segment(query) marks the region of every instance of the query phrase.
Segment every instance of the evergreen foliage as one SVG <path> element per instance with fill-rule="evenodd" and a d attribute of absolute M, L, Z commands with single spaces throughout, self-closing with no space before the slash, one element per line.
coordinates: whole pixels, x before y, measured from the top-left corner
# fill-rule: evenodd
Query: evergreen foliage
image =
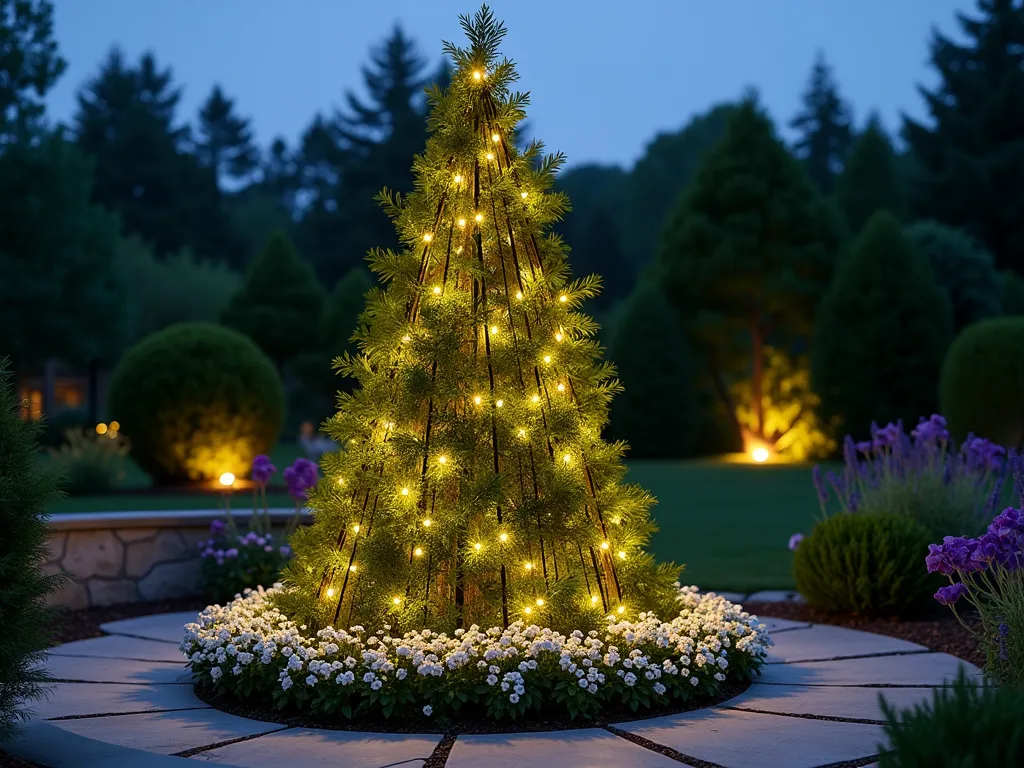
<path fill-rule="evenodd" d="M 832 284 L 820 302 L 812 343 L 812 387 L 820 398 L 819 415 L 827 423 L 839 419 L 846 430 L 860 435 L 873 421 L 883 424 L 900 420 L 913 425 L 921 414 L 936 412 L 936 388 L 940 366 L 952 334 L 952 312 L 947 298 L 937 284 L 926 259 L 915 251 L 897 220 L 889 211 L 875 214 L 851 246 L 851 251 L 842 261 Z"/>
<path fill-rule="evenodd" d="M 959 43 L 935 31 L 931 43 L 931 60 L 942 81 L 935 91 L 921 90 L 930 112 L 931 126 L 905 117 L 904 134 L 921 168 L 911 200 L 917 216 L 931 218 L 967 231 L 992 253 L 998 266 L 1024 272 L 1024 192 L 1024 4 L 1018 0 L 978 0 L 976 15 L 956 14 L 965 43 Z"/>
<path fill-rule="evenodd" d="M 906 193 L 902 170 L 889 138 L 876 115 L 872 115 L 865 129 L 858 137 L 836 182 L 835 196 L 850 232 L 859 233 L 873 214 L 887 209 L 903 221 L 907 215 Z"/>
<path fill-rule="evenodd" d="M 1001 282 L 991 255 L 962 231 L 933 221 L 920 221 L 907 227 L 905 233 L 916 250 L 928 261 L 937 282 L 949 298 L 953 314 L 954 333 L 972 323 L 1002 314 Z"/>
<path fill-rule="evenodd" d="M 952 343 L 943 363 L 939 391 L 942 410 L 948 420 L 951 433 L 961 440 L 970 432 L 1007 447 L 1018 447 L 1024 444 L 1024 409 L 1020 395 L 1024 388 L 1024 317 L 1013 316 L 984 320 L 964 329 Z"/>
<path fill-rule="evenodd" d="M 635 276 L 632 266 L 626 260 L 612 211 L 604 206 L 596 206 L 587 213 L 584 226 L 577 233 L 576 243 L 572 252 L 578 254 L 578 258 L 574 259 L 573 275 L 582 278 L 594 273 L 602 277 L 602 290 L 591 302 L 596 311 L 605 311 L 629 295 Z"/>
<path fill-rule="evenodd" d="M 659 249 L 659 265 L 666 293 L 688 326 L 688 333 L 710 372 L 714 387 L 733 417 L 736 432 L 740 430 L 728 388 L 730 379 L 751 377 L 756 426 L 753 436 L 763 441 L 767 436 L 762 407 L 765 348 L 770 342 L 780 347 L 791 344 L 809 334 L 819 297 L 830 279 L 839 240 L 838 224 L 801 167 L 775 135 L 771 122 L 753 100 L 746 100 L 732 115 L 724 137 L 704 158 L 692 185 L 679 201 L 665 225 Z"/>
<path fill-rule="evenodd" d="M 227 471 L 241 478 L 249 472 L 254 456 L 268 453 L 276 443 L 284 417 L 284 389 L 273 364 L 249 338 L 237 331 L 210 323 L 181 323 L 149 336 L 125 353 L 110 376 L 108 410 L 132 444 L 132 458 L 160 485 L 215 479 Z"/>
<path fill-rule="evenodd" d="M 794 554 L 793 572 L 797 588 L 812 607 L 825 611 L 870 615 L 904 615 L 924 605 L 936 586 L 934 579 L 923 566 L 932 535 L 922 525 L 906 516 L 883 513 L 852 513 L 839 512 L 817 523 L 811 533 L 799 543 Z"/>
<path fill-rule="evenodd" d="M 694 368 L 685 334 L 678 318 L 659 287 L 652 281 L 642 281 L 629 299 L 614 332 L 610 355 L 625 390 L 613 400 L 608 431 L 612 438 L 627 441 L 633 456 L 639 458 L 664 458 L 689 456 L 695 447 L 698 425 L 698 404 L 694 384 Z"/>
<path fill-rule="evenodd" d="M 0 148 L 8 141 L 32 135 L 40 129 L 45 109 L 43 98 L 66 69 L 66 62 L 59 54 L 53 35 L 53 3 L 48 0 L 0 0 Z"/>
<path fill-rule="evenodd" d="M 85 365 L 97 359 L 112 360 L 129 339 L 128 311 L 123 280 L 116 267 L 119 227 L 116 217 L 91 202 L 92 180 L 88 159 L 58 135 L 42 135 L 31 141 L 21 140 L 0 149 L 0 200 L 3 204 L 0 226 L 0 351 L 11 356 L 17 369 L 33 366 L 50 357 L 59 357 L 73 364 Z"/>
<path fill-rule="evenodd" d="M 250 266 L 240 289 L 231 299 L 224 311 L 221 322 L 248 335 L 280 368 L 300 354 L 315 350 L 324 297 L 324 292 L 309 264 L 302 258 L 284 233 L 273 233 L 262 254 Z"/>
<path fill-rule="evenodd" d="M 219 85 L 215 85 L 199 112 L 198 127 L 198 137 L 194 141 L 194 151 L 201 164 L 214 170 L 218 178 L 224 176 L 237 181 L 246 181 L 256 169 L 259 159 L 258 151 L 253 142 L 252 132 L 248 120 L 236 114 L 234 100 L 227 97 Z"/>
<path fill-rule="evenodd" d="M 616 385 L 609 366 L 600 362 L 594 323 L 576 309 L 598 289 L 595 277 L 571 282 L 562 241 L 546 233 L 567 207 L 564 197 L 550 190 L 562 155 L 542 156 L 539 143 L 518 152 L 514 138 L 529 96 L 511 89 L 517 79 L 514 65 L 497 51 L 505 32 L 487 7 L 462 21 L 470 47 L 444 46 L 455 65 L 450 89 L 431 89 L 430 140 L 414 162 L 415 192 L 401 198 L 386 189 L 379 198 L 394 221 L 403 249 L 372 251 L 369 262 L 385 284 L 370 294 L 360 325 L 360 351 L 342 370 L 359 381 L 359 389 L 340 396 L 340 410 L 326 430 L 345 450 L 323 457 L 324 479 L 311 497 L 315 523 L 296 533 L 282 603 L 290 617 L 314 627 L 330 624 L 452 629 L 473 624 L 489 627 L 527 618 L 551 627 L 590 628 L 609 614 L 630 618 L 645 609 L 674 614 L 678 567 L 657 564 L 643 549 L 653 529 L 648 493 L 623 483 L 622 444 L 605 444 L 600 437 Z"/>
<path fill-rule="evenodd" d="M 59 497 L 56 476 L 42 468 L 37 459 L 39 424 L 22 421 L 20 414 L 20 404 L 14 392 L 7 359 L 0 358 L 0 531 L 0 611 L 4 628 L 0 635 L 0 745 L 14 736 L 19 723 L 30 716 L 31 703 L 44 697 L 49 676 L 40 664 L 51 644 L 52 610 L 47 605 L 47 597 L 59 590 L 63 582 L 63 576 L 43 574 L 42 568 L 47 552 L 48 527 L 45 514 L 48 505 Z"/>
<path fill-rule="evenodd" d="M 886 750 L 881 753 L 878 764 L 880 768 L 907 768 L 921 766 L 961 766 L 965 768 L 983 768 L 989 766 L 1011 766 L 1024 764 L 1024 692 L 1014 686 L 981 685 L 961 667 L 953 684 L 933 689 L 931 700 L 899 711 L 880 695 L 880 704 L 885 717 Z"/>
<path fill-rule="evenodd" d="M 852 119 L 848 105 L 842 100 L 832 72 L 823 55 L 819 53 L 813 67 L 807 88 L 802 98 L 802 108 L 789 125 L 800 134 L 794 148 L 797 156 L 803 160 L 809 175 L 822 193 L 831 193 L 837 173 L 842 169 L 853 140 Z"/>

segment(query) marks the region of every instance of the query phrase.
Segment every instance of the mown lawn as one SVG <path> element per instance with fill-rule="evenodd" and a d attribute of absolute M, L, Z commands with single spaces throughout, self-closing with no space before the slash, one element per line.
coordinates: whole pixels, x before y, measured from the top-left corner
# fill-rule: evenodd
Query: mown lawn
<path fill-rule="evenodd" d="M 652 513 L 660 529 L 653 539 L 653 550 L 658 558 L 686 565 L 682 580 L 706 588 L 741 592 L 792 587 L 791 554 L 787 548 L 788 537 L 796 531 L 809 532 L 818 510 L 808 465 L 774 465 L 760 466 L 707 460 L 699 461 L 631 461 L 628 480 L 646 487 L 659 501 Z M 180 494 L 119 494 L 62 499 L 50 508 L 53 513 L 95 511 L 207 509 L 217 505 L 217 496 Z M 271 456 L 280 471 L 298 455 L 297 445 L 281 445 Z M 144 488 L 148 480 L 133 464 L 125 487 Z M 230 499 L 234 508 L 246 508 L 251 502 L 248 492 L 238 492 Z M 269 497 L 271 506 L 291 507 L 293 501 L 283 493 Z"/>

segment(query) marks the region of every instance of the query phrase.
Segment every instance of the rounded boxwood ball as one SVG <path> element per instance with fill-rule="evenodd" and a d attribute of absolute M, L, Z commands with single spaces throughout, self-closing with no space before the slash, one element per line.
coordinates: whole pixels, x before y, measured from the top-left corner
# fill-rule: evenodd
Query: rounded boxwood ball
<path fill-rule="evenodd" d="M 954 340 L 945 357 L 940 376 L 939 397 L 942 412 L 947 419 L 953 436 L 962 440 L 969 432 L 1007 447 L 1020 447 L 1024 438 L 1024 317 L 1013 316 L 984 320 L 966 327 Z"/>
<path fill-rule="evenodd" d="M 272 362 L 247 335 L 212 323 L 180 323 L 145 338 L 124 355 L 111 375 L 107 405 L 110 417 L 120 423 L 121 430 L 132 442 L 132 457 L 159 485 L 213 479 L 228 471 L 240 477 L 247 473 L 255 455 L 269 452 L 277 440 L 284 417 L 285 400 L 282 382 Z"/>
<path fill-rule="evenodd" d="M 834 514 L 817 523 L 810 535 L 800 542 L 794 555 L 793 570 L 797 588 L 811 606 L 830 612 L 840 612 L 864 615 L 902 615 L 921 607 L 942 582 L 926 571 L 925 560 L 932 537 L 921 524 L 906 516 L 888 513 L 842 513 Z"/>

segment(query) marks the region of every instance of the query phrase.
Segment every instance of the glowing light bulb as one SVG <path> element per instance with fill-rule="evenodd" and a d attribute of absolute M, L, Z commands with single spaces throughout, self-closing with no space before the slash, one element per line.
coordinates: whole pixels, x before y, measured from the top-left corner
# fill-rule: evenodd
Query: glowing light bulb
<path fill-rule="evenodd" d="M 518 436 L 521 438 L 525 438 L 527 434 L 525 429 L 520 428 L 518 432 Z"/>
<path fill-rule="evenodd" d="M 475 406 L 476 405 L 480 405 L 482 401 L 482 399 L 480 396 L 476 396 L 473 398 Z"/>
<path fill-rule="evenodd" d="M 429 243 L 432 241 L 433 237 L 431 233 L 425 233 L 423 236 L 423 241 L 427 243 Z"/>
<path fill-rule="evenodd" d="M 538 598 L 536 601 L 536 605 L 539 607 L 543 606 L 546 602 L 542 599 Z"/>
<path fill-rule="evenodd" d="M 454 182 L 458 184 L 462 182 L 462 176 L 459 174 L 455 174 L 453 178 Z"/>
<path fill-rule="evenodd" d="M 564 294 L 559 297 L 559 301 L 562 303 L 566 303 L 568 301 L 568 297 Z"/>
<path fill-rule="evenodd" d="M 409 490 L 406 486 L 401 489 L 401 495 L 406 496 L 410 495 L 409 494 Z"/>
<path fill-rule="evenodd" d="M 754 462 L 759 463 L 764 463 L 770 458 L 770 451 L 764 446 L 755 447 L 751 452 L 751 457 Z"/>
<path fill-rule="evenodd" d="M 482 544 L 478 542 L 474 544 L 474 550 L 478 552 L 482 550 Z"/>
<path fill-rule="evenodd" d="M 569 464 L 571 461 L 571 455 L 567 453 L 568 454 L 564 454 L 562 458 L 564 463 Z"/>
<path fill-rule="evenodd" d="M 391 430 L 395 427 L 395 423 L 391 421 L 387 421 L 384 425 L 387 430 Z"/>
<path fill-rule="evenodd" d="M 499 536 L 499 540 L 502 542 L 507 542 L 508 538 L 508 537 L 507 533 L 502 532 Z"/>
<path fill-rule="evenodd" d="M 361 528 L 360 524 L 357 523 L 352 526 L 352 528 L 355 533 L 359 533 L 359 532 Z"/>
<path fill-rule="evenodd" d="M 619 558 L 624 560 L 625 558 L 626 560 L 626 552 L 621 550 L 618 553 Z"/>
<path fill-rule="evenodd" d="M 431 519 L 428 518 L 423 520 L 423 526 L 426 527 L 430 527 L 432 523 Z"/>
<path fill-rule="evenodd" d="M 473 79 L 476 81 L 481 81 L 483 77 L 483 75 L 481 71 L 478 70 L 473 72 Z"/>
<path fill-rule="evenodd" d="M 531 397 L 531 402 L 537 404 L 535 403 L 539 403 L 540 399 L 539 395 L 536 394 Z"/>
<path fill-rule="evenodd" d="M 423 552 L 422 548 L 418 547 L 416 547 L 413 554 L 417 557 L 422 556 Z"/>
<path fill-rule="evenodd" d="M 350 565 L 349 570 L 350 572 L 354 572 L 357 570 L 357 566 L 354 564 L 352 565 Z"/>
<path fill-rule="evenodd" d="M 555 340 L 558 342 L 562 342 L 564 338 L 564 336 L 561 332 L 557 332 L 555 335 Z"/>
<path fill-rule="evenodd" d="M 98 423 L 95 428 L 96 433 L 100 435 L 105 435 L 108 429 L 107 424 L 103 423 Z"/>
<path fill-rule="evenodd" d="M 329 598 L 334 596 L 335 592 L 334 588 L 333 587 L 326 589 L 326 594 Z"/>
<path fill-rule="evenodd" d="M 598 601 L 598 599 L 599 599 L 597 595 L 592 595 L 591 598 L 591 603 L 595 605 Z"/>
<path fill-rule="evenodd" d="M 501 137 L 498 133 L 493 133 L 491 136 L 492 142 L 497 143 L 499 142 Z"/>
<path fill-rule="evenodd" d="M 603 541 L 600 546 L 602 550 L 608 550 L 611 544 L 607 541 Z"/>
<path fill-rule="evenodd" d="M 515 295 L 515 298 L 520 301 L 523 300 L 523 295 L 521 291 L 517 291 Z"/>
<path fill-rule="evenodd" d="M 402 337 L 402 342 L 407 343 L 411 340 L 411 336 L 407 334 Z"/>
<path fill-rule="evenodd" d="M 446 456 L 443 455 L 438 457 L 438 463 L 442 465 L 446 464 L 448 460 Z"/>
<path fill-rule="evenodd" d="M 525 200 L 528 196 L 528 192 L 524 191 L 520 193 L 520 197 Z"/>
<path fill-rule="evenodd" d="M 525 607 L 524 609 L 524 613 L 528 615 L 532 613 L 532 608 L 529 607 Z"/>
<path fill-rule="evenodd" d="M 440 295 L 442 291 L 441 287 L 439 286 L 434 286 L 433 289 L 433 294 L 436 295 Z"/>
<path fill-rule="evenodd" d="M 617 611 L 619 614 L 623 614 L 625 611 L 625 607 L 623 606 L 619 606 L 617 610 Z"/>
<path fill-rule="evenodd" d="M 494 159 L 494 154 L 491 152 L 487 152 L 486 155 L 486 159 L 490 161 Z"/>
<path fill-rule="evenodd" d="M 479 213 L 477 213 L 474 218 L 477 223 L 479 223 L 483 221 L 483 214 Z"/>
<path fill-rule="evenodd" d="M 543 358 L 543 362 L 546 364 L 550 364 L 552 359 L 550 355 L 545 355 Z"/>
<path fill-rule="evenodd" d="M 497 335 L 499 331 L 499 330 L 498 326 L 494 325 L 491 325 L 489 329 L 490 334 L 493 335 Z"/>
<path fill-rule="evenodd" d="M 398 605 L 400 605 L 402 601 L 400 597 L 394 597 L 393 600 L 393 604 Z"/>
<path fill-rule="evenodd" d="M 533 570 L 533 566 L 532 562 L 527 562 L 523 565 L 527 571 Z"/>
<path fill-rule="evenodd" d="M 230 472 L 225 472 L 220 476 L 219 481 L 222 486 L 229 487 L 234 485 L 235 481 L 235 475 Z"/>
<path fill-rule="evenodd" d="M 464 228 L 465 227 L 467 222 L 464 218 L 459 218 L 457 222 L 457 224 L 460 228 Z"/>
<path fill-rule="evenodd" d="M 559 383 L 556 388 L 558 392 L 564 392 L 565 390 L 565 385 L 561 383 Z"/>
<path fill-rule="evenodd" d="M 503 399 L 498 399 L 495 404 L 497 408 L 499 408 L 503 407 L 504 403 Z"/>
<path fill-rule="evenodd" d="M 337 481 L 337 485 L 341 486 L 345 485 L 345 479 L 340 477 L 339 477 Z"/>

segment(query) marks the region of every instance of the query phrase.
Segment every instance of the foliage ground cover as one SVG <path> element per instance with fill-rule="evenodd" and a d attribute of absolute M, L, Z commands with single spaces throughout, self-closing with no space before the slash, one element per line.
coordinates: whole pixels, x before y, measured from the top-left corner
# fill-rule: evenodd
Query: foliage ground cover
<path fill-rule="evenodd" d="M 506 629 L 470 627 L 448 635 L 427 630 L 405 630 L 387 625 L 372 633 L 357 625 L 347 631 L 326 627 L 313 634 L 289 620 L 274 604 L 284 590 L 252 591 L 224 606 L 210 606 L 189 626 L 180 646 L 200 684 L 219 696 L 235 699 L 259 699 L 280 709 L 296 709 L 351 719 L 372 716 L 443 720 L 479 710 L 496 720 L 515 720 L 551 712 L 587 720 L 607 709 L 639 710 L 709 698 L 729 680 L 746 681 L 761 668 L 771 643 L 763 624 L 736 605 L 714 595 L 697 595 L 695 587 L 678 589 L 679 615 L 666 623 L 647 613 L 623 622 L 612 614 L 601 629 L 565 635 L 517 620 Z"/>

